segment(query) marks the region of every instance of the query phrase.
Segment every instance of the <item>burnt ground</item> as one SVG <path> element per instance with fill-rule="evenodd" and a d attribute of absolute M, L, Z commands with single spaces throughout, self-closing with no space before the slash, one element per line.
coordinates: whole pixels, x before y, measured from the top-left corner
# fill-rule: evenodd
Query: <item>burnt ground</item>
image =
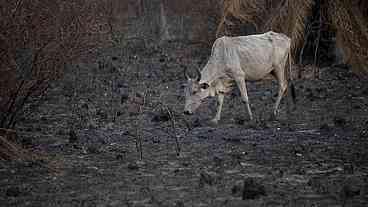
<path fill-rule="evenodd" d="M 257 121 L 250 123 L 236 90 L 225 98 L 222 119 L 216 127 L 208 122 L 215 114 L 215 99 L 209 99 L 203 103 L 195 115 L 187 117 L 182 115 L 183 103 L 183 66 L 193 69 L 205 63 L 209 50 L 193 45 L 188 48 L 174 42 L 162 48 L 135 49 L 129 50 L 113 49 L 100 53 L 96 59 L 86 59 L 82 63 L 71 66 L 61 81 L 54 84 L 40 106 L 28 109 L 33 112 L 22 120 L 17 127 L 19 137 L 26 148 L 39 157 L 27 163 L 0 163 L 0 206 L 178 206 L 350 206 L 368 206 L 368 89 L 366 84 L 347 69 L 334 67 L 320 68 L 320 79 L 307 78 L 310 68 L 305 69 L 305 76 L 295 81 L 297 93 L 297 107 L 287 110 L 288 97 L 283 100 L 277 121 L 269 120 L 277 90 L 275 81 L 267 81 L 248 84 L 251 106 Z"/>

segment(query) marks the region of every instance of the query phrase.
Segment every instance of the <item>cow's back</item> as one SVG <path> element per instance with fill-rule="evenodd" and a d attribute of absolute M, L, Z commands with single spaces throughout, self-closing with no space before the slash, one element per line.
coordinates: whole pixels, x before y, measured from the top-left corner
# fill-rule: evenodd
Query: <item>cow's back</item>
<path fill-rule="evenodd" d="M 222 44 L 218 43 L 216 44 L 223 46 L 224 54 L 224 60 L 225 66 L 232 68 L 241 68 L 243 72 L 246 79 L 251 80 L 256 80 L 261 79 L 273 70 L 273 66 L 280 63 L 280 59 L 285 56 L 290 46 L 290 39 L 286 35 L 278 33 L 272 32 L 268 32 L 263 34 L 234 37 L 223 37 L 217 41 L 221 40 Z"/>

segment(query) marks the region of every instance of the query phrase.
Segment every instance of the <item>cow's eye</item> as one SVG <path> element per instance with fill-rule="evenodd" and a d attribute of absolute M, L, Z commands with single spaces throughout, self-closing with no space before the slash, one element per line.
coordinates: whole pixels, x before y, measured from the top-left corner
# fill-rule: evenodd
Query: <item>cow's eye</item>
<path fill-rule="evenodd" d="M 210 85 L 206 83 L 202 83 L 200 86 L 201 89 L 207 89 L 209 86 Z"/>

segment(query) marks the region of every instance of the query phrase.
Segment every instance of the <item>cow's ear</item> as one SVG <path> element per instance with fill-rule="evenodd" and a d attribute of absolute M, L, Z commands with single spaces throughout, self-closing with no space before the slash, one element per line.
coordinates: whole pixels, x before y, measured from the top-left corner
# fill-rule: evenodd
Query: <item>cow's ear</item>
<path fill-rule="evenodd" d="M 201 89 L 205 89 L 209 88 L 209 84 L 205 83 L 201 83 L 200 86 Z"/>

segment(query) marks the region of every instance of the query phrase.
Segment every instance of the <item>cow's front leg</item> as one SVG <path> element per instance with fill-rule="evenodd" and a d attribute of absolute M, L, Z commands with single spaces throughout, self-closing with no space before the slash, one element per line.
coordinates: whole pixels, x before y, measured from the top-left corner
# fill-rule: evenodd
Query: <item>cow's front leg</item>
<path fill-rule="evenodd" d="M 221 117 L 221 113 L 224 99 L 224 93 L 219 93 L 217 97 L 218 98 L 217 102 L 218 100 L 217 107 L 217 111 L 215 117 L 210 121 L 212 122 L 216 124 L 217 124 Z"/>
<path fill-rule="evenodd" d="M 245 81 L 243 77 L 237 77 L 235 80 L 237 84 L 241 94 L 242 101 L 245 103 L 250 120 L 253 120 L 253 116 L 251 110 L 248 97 L 246 85 Z"/>

